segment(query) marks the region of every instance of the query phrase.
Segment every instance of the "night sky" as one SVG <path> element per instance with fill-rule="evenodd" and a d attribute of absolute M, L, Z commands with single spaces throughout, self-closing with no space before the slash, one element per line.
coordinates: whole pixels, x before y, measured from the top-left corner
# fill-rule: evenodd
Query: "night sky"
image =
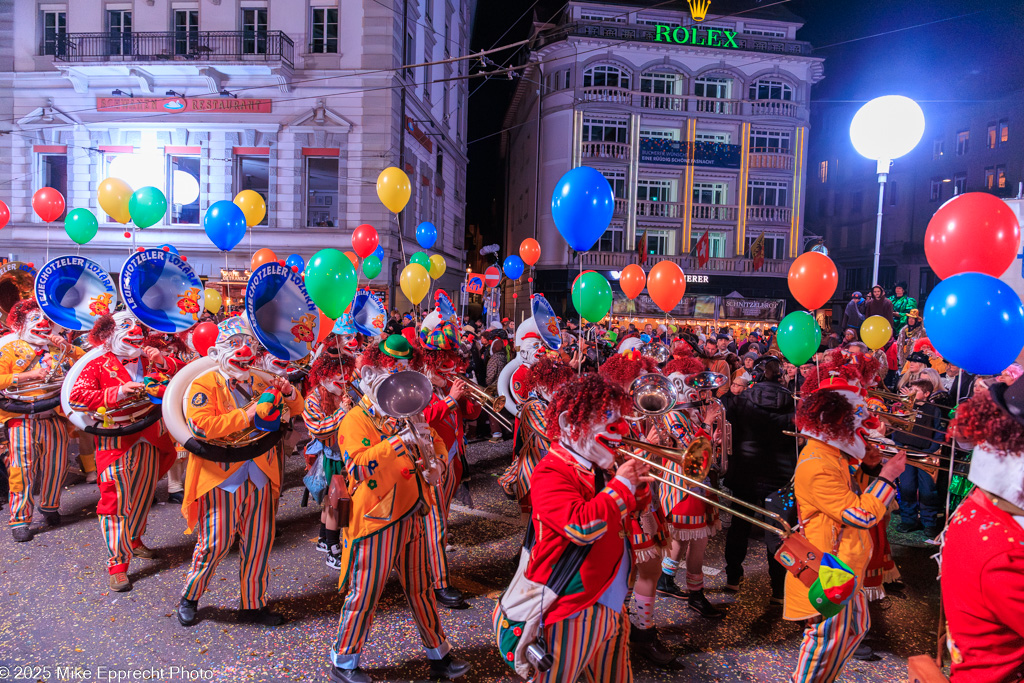
<path fill-rule="evenodd" d="M 969 2 L 962 0 L 862 0 L 854 2 L 834 0 L 789 0 L 785 6 L 807 21 L 797 36 L 812 43 L 817 56 L 825 56 L 825 80 L 813 88 L 813 107 L 846 106 L 844 100 L 865 100 L 884 94 L 903 94 L 918 100 L 989 100 L 1024 87 L 1024 41 L 1024 2 L 1020 0 L 996 0 Z M 498 242 L 502 240 L 502 161 L 500 157 L 500 134 L 481 139 L 500 130 L 515 83 L 502 76 L 482 81 L 473 78 L 470 87 L 469 120 L 468 222 L 480 224 L 485 235 Z M 503 0 L 498 13 L 490 1 L 479 6 L 472 41 L 473 52 L 526 38 L 535 12 L 543 21 L 552 17 L 564 3 L 542 0 L 503 37 L 512 22 L 534 4 L 534 0 Z M 508 55 L 497 54 L 493 60 L 501 64 Z M 750 0 L 750 7 L 769 3 Z"/>

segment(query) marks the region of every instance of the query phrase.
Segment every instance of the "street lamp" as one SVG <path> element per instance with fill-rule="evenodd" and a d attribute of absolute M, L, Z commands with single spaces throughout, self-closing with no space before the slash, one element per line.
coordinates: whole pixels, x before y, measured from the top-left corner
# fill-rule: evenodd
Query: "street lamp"
<path fill-rule="evenodd" d="M 879 193 L 872 284 L 878 284 L 878 276 L 883 208 L 884 190 L 889 170 L 893 160 L 901 157 L 912 151 L 921 139 L 925 128 L 925 120 L 923 112 L 917 103 L 904 96 L 891 95 L 873 99 L 861 107 L 855 115 L 850 126 L 850 135 L 853 146 L 862 156 L 876 161 L 879 186 Z"/>

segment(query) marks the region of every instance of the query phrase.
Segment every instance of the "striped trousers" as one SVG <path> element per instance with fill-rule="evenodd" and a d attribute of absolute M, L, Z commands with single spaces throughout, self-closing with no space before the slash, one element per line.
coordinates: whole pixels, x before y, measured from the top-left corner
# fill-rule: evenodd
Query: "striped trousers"
<path fill-rule="evenodd" d="M 441 482 L 433 488 L 436 504 L 430 507 L 427 515 L 424 519 L 426 527 L 427 562 L 434 589 L 442 589 L 450 586 L 449 566 L 446 554 L 448 522 L 451 507 L 455 492 L 461 482 L 461 462 L 457 456 L 452 462 L 448 463 L 443 473 Z"/>
<path fill-rule="evenodd" d="M 629 620 L 625 610 L 617 612 L 601 604 L 596 604 L 571 617 L 544 627 L 544 637 L 549 650 L 554 658 L 554 664 L 549 671 L 542 673 L 535 672 L 529 683 L 574 683 L 581 680 L 590 683 L 632 683 L 633 676 L 629 652 Z"/>
<path fill-rule="evenodd" d="M 40 483 L 40 509 L 45 512 L 53 512 L 59 509 L 62 486 L 68 466 L 69 429 L 66 421 L 59 417 L 37 419 L 12 418 L 7 422 L 9 449 L 10 528 L 15 528 L 30 525 L 35 505 L 33 490 L 37 478 Z"/>
<path fill-rule="evenodd" d="M 230 492 L 216 487 L 199 499 L 199 516 L 197 540 L 182 597 L 198 601 L 207 589 L 218 565 L 228 553 L 237 535 L 239 541 L 241 609 L 258 609 L 267 605 L 269 576 L 268 560 L 275 536 L 275 498 L 272 486 L 269 482 L 259 489 L 248 479 L 234 491 Z"/>
<path fill-rule="evenodd" d="M 807 620 L 799 653 L 799 657 L 796 669 L 791 680 L 795 683 L 830 683 L 838 677 L 842 668 L 855 651 L 870 628 L 870 617 L 867 604 L 867 599 L 863 591 L 859 591 L 839 614 L 827 619 L 818 618 Z"/>
<path fill-rule="evenodd" d="M 126 570 L 133 555 L 132 550 L 141 544 L 158 479 L 160 454 L 156 448 L 147 442 L 139 441 L 99 473 L 98 482 L 101 493 L 101 501 L 97 511 L 101 529 L 108 552 L 108 568 L 111 575 Z M 111 504 L 109 509 L 103 506 L 106 499 Z"/>
<path fill-rule="evenodd" d="M 358 666 L 360 653 L 370 633 L 376 608 L 392 568 L 396 570 L 423 644 L 430 659 L 441 659 L 450 649 L 439 617 L 426 561 L 427 545 L 422 518 L 414 514 L 373 535 L 354 541 L 347 578 L 347 589 L 341 611 L 337 639 L 331 653 L 332 663 L 339 668 L 352 669 Z"/>

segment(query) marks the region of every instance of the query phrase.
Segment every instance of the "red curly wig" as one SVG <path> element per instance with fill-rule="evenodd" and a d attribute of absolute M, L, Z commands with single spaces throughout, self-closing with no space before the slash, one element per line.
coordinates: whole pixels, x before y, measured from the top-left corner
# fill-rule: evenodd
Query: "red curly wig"
<path fill-rule="evenodd" d="M 854 408 L 846 398 L 836 391 L 826 389 L 814 392 L 801 401 L 795 417 L 795 424 L 800 431 L 808 431 L 832 439 L 843 441 L 850 439 L 854 434 Z"/>
<path fill-rule="evenodd" d="M 351 357 L 341 357 L 337 355 L 321 354 L 312 365 L 305 381 L 304 388 L 307 393 L 312 392 L 325 380 L 341 375 L 346 381 L 350 380 L 355 368 L 355 363 Z"/>
<path fill-rule="evenodd" d="M 955 430 L 958 438 L 977 444 L 983 443 L 993 449 L 1005 454 L 1015 454 L 1024 452 L 1024 427 L 997 406 L 987 391 L 980 391 L 958 407 L 955 418 L 951 424 L 951 431 Z"/>
<path fill-rule="evenodd" d="M 433 350 L 423 349 L 421 354 L 420 363 L 415 367 L 419 371 L 431 370 L 437 374 L 448 373 L 463 373 L 468 365 L 468 361 L 461 356 L 457 350 L 451 349 L 439 349 Z"/>
<path fill-rule="evenodd" d="M 571 381 L 576 375 L 576 371 L 566 363 L 560 360 L 557 356 L 549 355 L 544 355 L 529 369 L 523 381 L 521 393 L 525 395 L 539 386 L 551 392 Z"/>
<path fill-rule="evenodd" d="M 819 384 L 835 374 L 845 378 L 848 382 L 858 385 L 865 390 L 877 384 L 882 365 L 880 360 L 871 355 L 863 354 L 856 356 L 856 362 L 851 362 L 851 357 L 845 354 L 839 349 L 834 349 L 827 352 L 815 371 L 806 377 L 801 387 L 801 393 L 805 395 L 817 391 Z"/>
<path fill-rule="evenodd" d="M 105 343 L 110 337 L 116 328 L 112 313 L 98 317 L 88 335 L 88 341 L 93 347 L 97 347 Z"/>
<path fill-rule="evenodd" d="M 684 375 L 688 375 L 704 371 L 705 367 L 703 362 L 692 356 L 681 357 L 677 356 L 668 362 L 662 370 L 662 373 L 667 376 L 674 373 L 679 373 Z"/>
<path fill-rule="evenodd" d="M 599 372 L 604 378 L 617 384 L 623 388 L 627 388 L 633 380 L 641 374 L 657 371 L 657 364 L 653 359 L 642 356 L 638 353 L 628 355 L 617 353 L 614 354 L 600 366 Z"/>
<path fill-rule="evenodd" d="M 558 417 L 562 413 L 567 411 L 571 438 L 577 439 L 585 427 L 607 410 L 617 408 L 623 415 L 631 409 L 631 401 L 624 390 L 596 373 L 587 373 L 570 381 L 559 389 L 546 410 L 547 436 L 552 442 L 560 438 L 561 430 Z"/>
<path fill-rule="evenodd" d="M 381 351 L 378 344 L 371 344 L 361 353 L 356 362 L 356 370 L 360 370 L 367 366 L 388 369 L 396 368 L 399 364 L 399 360 Z M 408 360 L 411 368 L 422 367 L 422 350 L 416 347 L 412 347 L 412 353 Z"/>
<path fill-rule="evenodd" d="M 178 356 L 188 352 L 187 346 L 181 338 L 176 335 L 166 335 L 162 333 L 152 331 L 144 338 L 143 346 L 150 346 L 162 351 L 167 351 L 172 354 Z"/>
<path fill-rule="evenodd" d="M 39 306 L 35 299 L 25 299 L 19 301 L 12 306 L 7 317 L 7 326 L 16 332 L 20 332 L 24 324 L 30 313 L 39 310 Z"/>

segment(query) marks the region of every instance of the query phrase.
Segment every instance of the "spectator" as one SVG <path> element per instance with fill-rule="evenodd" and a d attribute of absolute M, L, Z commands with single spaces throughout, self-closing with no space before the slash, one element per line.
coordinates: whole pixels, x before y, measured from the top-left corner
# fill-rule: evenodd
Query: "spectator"
<path fill-rule="evenodd" d="M 911 309 L 905 316 L 906 323 L 896 336 L 897 355 L 898 367 L 902 367 L 906 361 L 906 357 L 915 350 L 914 347 L 918 340 L 925 337 L 925 332 L 920 314 L 918 309 Z"/>
<path fill-rule="evenodd" d="M 871 295 L 865 303 L 863 311 L 865 319 L 869 317 L 877 315 L 882 317 L 888 321 L 895 331 L 896 328 L 893 319 L 893 305 L 891 301 L 885 297 L 885 293 L 884 288 L 877 284 L 872 287 Z"/>
<path fill-rule="evenodd" d="M 941 507 L 938 486 L 927 472 L 915 467 L 907 467 L 899 479 L 901 525 L 897 528 L 902 534 L 922 529 L 929 538 L 939 535 L 938 516 Z M 911 381 L 907 386 L 906 395 L 919 403 L 917 409 L 919 414 L 914 423 L 908 430 L 893 430 L 891 437 L 898 446 L 926 453 L 935 453 L 940 445 L 930 440 L 942 440 L 941 408 L 930 399 L 935 387 L 930 380 L 922 378 Z"/>
<path fill-rule="evenodd" d="M 704 350 L 707 356 L 710 358 L 720 357 L 717 345 L 714 336 L 709 336 L 704 343 Z"/>
<path fill-rule="evenodd" d="M 893 329 L 896 335 L 907 324 L 907 320 L 909 313 L 917 308 L 917 303 L 915 299 L 907 295 L 905 282 L 898 282 L 894 288 L 894 294 L 889 298 L 892 304 L 894 322 Z"/>
<path fill-rule="evenodd" d="M 737 350 L 736 345 L 728 334 L 719 334 L 716 340 L 717 350 L 720 355 L 725 356 L 730 353 L 736 354 Z"/>
<path fill-rule="evenodd" d="M 857 342 L 857 331 L 850 328 L 846 328 L 843 332 L 843 338 L 841 344 L 841 348 L 846 349 L 853 343 Z"/>
<path fill-rule="evenodd" d="M 942 384 L 943 395 L 936 399 L 936 402 L 948 408 L 952 408 L 973 396 L 975 376 L 965 372 L 961 378 L 960 368 L 952 363 L 947 363 L 946 371 L 940 377 Z"/>
<path fill-rule="evenodd" d="M 783 383 L 791 393 L 796 393 L 799 389 L 799 385 L 798 380 L 799 376 L 797 366 L 784 360 L 783 365 Z"/>
<path fill-rule="evenodd" d="M 726 415 L 733 428 L 733 451 L 732 460 L 725 476 L 725 483 L 736 497 L 763 508 L 766 496 L 787 484 L 794 475 L 797 456 L 792 439 L 781 432 L 794 430 L 795 404 L 791 392 L 783 385 L 782 364 L 775 358 L 763 363 L 763 379 L 748 388 L 733 399 Z M 734 516 L 727 534 L 725 553 L 727 565 L 726 591 L 737 592 L 743 573 L 742 563 L 746 555 L 751 524 Z M 773 604 L 782 605 L 786 569 L 769 554 L 768 560 Z"/>
<path fill-rule="evenodd" d="M 912 353 L 908 356 L 906 369 L 901 376 L 897 384 L 897 391 L 902 394 L 907 395 L 911 394 L 910 385 L 921 378 L 932 383 L 932 392 L 936 391 L 941 385 L 941 380 L 937 371 L 931 368 L 931 363 L 929 357 L 920 351 Z"/>
<path fill-rule="evenodd" d="M 497 338 L 490 343 L 490 357 L 487 362 L 486 371 L 486 382 L 485 386 L 495 385 L 501 372 L 507 363 L 505 349 L 505 339 Z M 491 428 L 491 442 L 497 442 L 501 441 L 503 437 L 501 428 L 495 419 L 489 416 Z"/>
<path fill-rule="evenodd" d="M 829 335 L 823 342 L 826 349 L 829 350 L 841 347 L 843 343 L 843 341 L 839 336 L 837 332 L 833 331 Z"/>
<path fill-rule="evenodd" d="M 748 383 L 753 381 L 753 369 L 755 362 L 759 356 L 753 352 L 748 352 L 741 357 L 742 366 L 732 374 L 734 378 L 738 376 L 743 377 Z"/>
<path fill-rule="evenodd" d="M 851 328 L 858 331 L 865 318 L 863 308 L 864 303 L 860 291 L 855 291 L 845 308 L 841 324 L 841 329 Z"/>
<path fill-rule="evenodd" d="M 400 316 L 397 310 L 392 310 L 390 318 L 385 327 L 384 331 L 388 336 L 401 333 L 402 326 Z"/>

